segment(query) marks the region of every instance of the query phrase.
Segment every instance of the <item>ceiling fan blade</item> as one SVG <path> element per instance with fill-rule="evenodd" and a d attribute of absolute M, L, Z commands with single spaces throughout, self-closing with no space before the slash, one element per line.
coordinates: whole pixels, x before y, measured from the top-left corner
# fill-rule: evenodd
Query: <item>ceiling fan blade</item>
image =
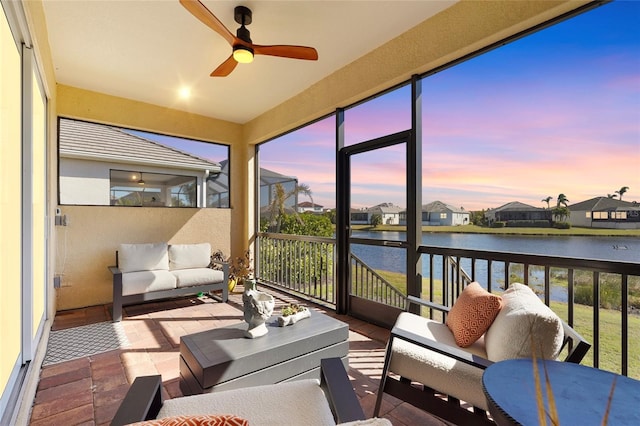
<path fill-rule="evenodd" d="M 274 56 L 297 59 L 312 60 L 318 60 L 318 55 L 317 50 L 311 47 L 287 45 L 272 45 L 268 46 L 252 45 L 255 54 Z"/>
<path fill-rule="evenodd" d="M 220 65 L 209 75 L 212 77 L 224 77 L 229 75 L 236 67 L 238 63 L 233 57 L 232 55 Z"/>
<path fill-rule="evenodd" d="M 179 0 L 182 5 L 193 15 L 202 22 L 222 36 L 232 47 L 236 42 L 236 38 L 212 12 L 208 9 L 198 0 Z"/>

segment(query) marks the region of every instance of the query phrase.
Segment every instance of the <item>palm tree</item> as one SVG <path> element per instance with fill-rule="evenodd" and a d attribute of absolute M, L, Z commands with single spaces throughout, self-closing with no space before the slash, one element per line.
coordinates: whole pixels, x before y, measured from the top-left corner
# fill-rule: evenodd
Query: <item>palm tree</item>
<path fill-rule="evenodd" d="M 291 197 L 295 196 L 297 201 L 297 195 L 302 194 L 309 196 L 313 205 L 313 200 L 311 191 L 308 185 L 304 184 L 296 184 L 294 188 L 287 192 L 281 182 L 274 185 L 274 195 L 271 202 L 268 207 L 268 211 L 270 212 L 269 221 L 269 227 L 272 232 L 280 233 L 282 219 L 286 214 L 286 201 Z M 302 222 L 302 220 L 298 214 L 297 210 L 294 207 L 293 212 L 298 221 Z"/>
<path fill-rule="evenodd" d="M 612 199 L 616 198 L 618 196 L 615 194 L 607 194 L 607 198 Z"/>
<path fill-rule="evenodd" d="M 566 208 L 569 201 L 564 193 L 560 193 L 557 198 L 557 206 L 564 205 Z"/>
<path fill-rule="evenodd" d="M 550 196 L 547 197 L 541 200 L 542 201 L 546 203 L 547 205 L 547 209 L 551 208 L 550 207 L 550 201 L 554 198 Z"/>
<path fill-rule="evenodd" d="M 570 216 L 570 211 L 567 206 L 562 206 L 562 207 L 559 205 L 553 209 L 552 212 L 553 216 L 555 217 L 558 222 L 562 222 L 567 218 Z"/>
<path fill-rule="evenodd" d="M 628 186 L 624 186 L 620 188 L 620 190 L 614 192 L 617 194 L 619 194 L 619 199 L 622 200 L 623 194 L 627 192 L 629 189 L 629 187 Z"/>

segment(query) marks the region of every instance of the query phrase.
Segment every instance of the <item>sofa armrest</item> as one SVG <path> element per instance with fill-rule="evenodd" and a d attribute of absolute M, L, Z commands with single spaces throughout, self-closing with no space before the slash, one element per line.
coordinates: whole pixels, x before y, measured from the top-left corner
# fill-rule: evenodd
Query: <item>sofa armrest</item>
<path fill-rule="evenodd" d="M 162 383 L 160 374 L 151 376 L 140 376 L 135 378 L 111 423 L 112 426 L 126 425 L 132 423 L 155 419 L 162 405 Z"/>
<path fill-rule="evenodd" d="M 448 313 L 451 308 L 443 305 L 413 296 L 407 296 L 407 309 L 412 304 L 414 304 L 431 309 L 435 309 L 444 313 Z"/>
<path fill-rule="evenodd" d="M 343 423 L 352 421 L 365 419 L 364 413 L 356 396 L 341 359 L 338 358 L 321 359 L 321 385 L 335 419 L 336 423 Z"/>
<path fill-rule="evenodd" d="M 227 281 L 229 273 L 229 267 L 230 269 L 229 263 L 225 261 L 222 261 L 216 260 L 215 259 L 210 262 L 213 264 L 214 264 L 222 266 L 222 270 L 225 278 L 225 281 Z"/>
<path fill-rule="evenodd" d="M 404 329 L 395 326 L 391 331 L 390 338 L 390 345 L 394 338 L 398 338 L 449 357 L 478 368 L 485 369 L 494 363 L 489 360 L 473 354 L 456 347 L 433 340 Z"/>

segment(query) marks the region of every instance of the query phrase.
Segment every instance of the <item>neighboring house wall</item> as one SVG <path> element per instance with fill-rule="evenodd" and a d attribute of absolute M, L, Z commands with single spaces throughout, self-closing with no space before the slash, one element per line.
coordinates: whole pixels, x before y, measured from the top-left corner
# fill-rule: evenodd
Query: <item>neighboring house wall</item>
<path fill-rule="evenodd" d="M 197 179 L 197 206 L 202 208 L 202 188 L 203 172 L 199 171 L 158 167 L 143 166 L 134 164 L 116 163 L 66 158 L 60 158 L 60 203 L 74 205 L 111 205 L 110 192 L 110 170 L 120 170 L 147 173 L 152 173 L 193 177 Z M 165 206 L 170 204 L 170 194 L 164 194 Z"/>
<path fill-rule="evenodd" d="M 640 229 L 640 208 L 631 208 L 627 209 L 622 209 L 607 211 L 571 210 L 569 221 L 573 227 L 586 227 L 608 229 Z"/>
<path fill-rule="evenodd" d="M 60 184 L 60 204 L 83 205 L 110 205 L 110 192 L 109 169 L 108 164 L 91 161 L 65 158 L 60 158 L 59 162 L 60 172 L 59 176 Z"/>
<path fill-rule="evenodd" d="M 451 210 L 444 212 L 422 212 L 422 225 L 429 226 L 458 226 L 465 225 L 469 223 L 469 213 L 452 212 Z"/>

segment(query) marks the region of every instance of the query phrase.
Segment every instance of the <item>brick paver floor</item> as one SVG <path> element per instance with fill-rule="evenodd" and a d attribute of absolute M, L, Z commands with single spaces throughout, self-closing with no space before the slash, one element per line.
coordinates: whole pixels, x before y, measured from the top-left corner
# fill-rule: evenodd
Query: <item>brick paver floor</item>
<path fill-rule="evenodd" d="M 182 396 L 179 386 L 179 345 L 181 336 L 242 321 L 241 293 L 236 292 L 231 295 L 229 303 L 219 303 L 209 298 L 182 298 L 125 307 L 125 316 L 122 323 L 130 344 L 127 348 L 103 353 L 43 367 L 30 418 L 30 425 L 104 425 L 109 424 L 134 378 L 141 375 L 162 374 L 164 399 Z M 350 330 L 349 375 L 366 416 L 372 416 L 375 399 L 384 359 L 384 349 L 389 331 L 351 317 L 339 315 L 314 307 L 349 324 Z M 444 424 L 426 413 L 385 394 L 381 415 L 396 425 L 441 425 Z M 60 312 L 56 315 L 52 330 L 57 330 L 111 320 L 109 305 Z M 277 299 L 276 311 L 278 306 L 296 300 L 269 290 Z"/>

